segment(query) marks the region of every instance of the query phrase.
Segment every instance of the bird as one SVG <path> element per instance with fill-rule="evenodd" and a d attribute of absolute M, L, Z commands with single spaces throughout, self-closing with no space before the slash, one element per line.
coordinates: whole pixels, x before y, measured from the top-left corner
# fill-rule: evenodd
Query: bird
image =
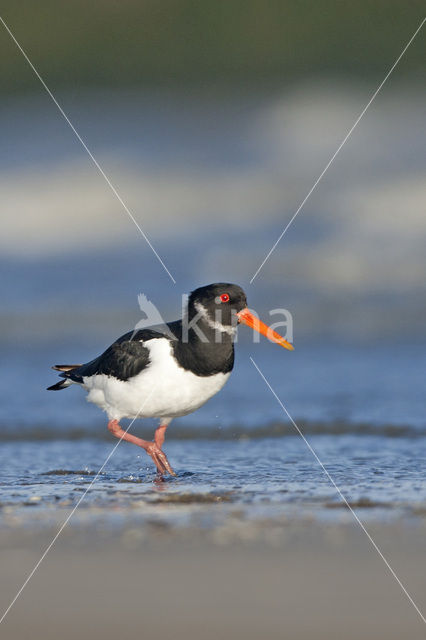
<path fill-rule="evenodd" d="M 288 350 L 293 350 L 293 345 L 264 323 L 248 308 L 246 295 L 240 286 L 230 283 L 213 283 L 196 289 L 190 293 L 182 319 L 167 323 L 163 328 L 156 326 L 130 331 L 120 337 L 99 356 L 84 364 L 56 365 L 51 368 L 60 372 L 61 380 L 46 390 L 61 390 L 76 384 L 88 392 L 87 399 L 107 413 L 109 431 L 116 437 L 133 443 L 144 449 L 154 462 L 159 477 L 175 474 L 163 449 L 166 431 L 172 419 L 194 412 L 220 391 L 230 376 L 234 363 L 234 343 L 238 323 L 245 324 Z M 144 440 L 122 429 L 120 422 L 124 418 L 157 418 L 159 422 L 152 441 Z"/>

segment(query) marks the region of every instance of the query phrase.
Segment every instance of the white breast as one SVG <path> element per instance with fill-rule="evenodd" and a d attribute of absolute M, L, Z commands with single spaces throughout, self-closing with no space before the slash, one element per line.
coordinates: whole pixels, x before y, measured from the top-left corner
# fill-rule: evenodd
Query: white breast
<path fill-rule="evenodd" d="M 161 338 L 149 340 L 143 344 L 150 350 L 150 365 L 140 373 L 126 381 L 122 381 L 104 374 L 83 378 L 83 386 L 89 391 L 87 399 L 106 411 L 110 419 L 155 417 L 162 418 L 173 418 L 188 414 L 196 410 L 221 389 L 229 377 L 230 373 L 222 373 L 201 377 L 180 367 L 172 355 L 172 349 L 169 340 Z"/>

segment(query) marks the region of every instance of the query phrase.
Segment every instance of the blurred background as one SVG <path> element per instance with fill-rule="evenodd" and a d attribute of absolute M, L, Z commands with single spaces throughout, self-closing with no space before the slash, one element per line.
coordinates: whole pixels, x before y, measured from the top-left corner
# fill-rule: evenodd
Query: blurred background
<path fill-rule="evenodd" d="M 247 331 L 241 330 L 236 373 L 220 396 L 181 423 L 218 429 L 237 424 L 245 428 L 282 421 L 282 412 L 247 359 L 252 353 L 295 418 L 330 429 L 385 428 L 426 429 L 424 414 L 425 278 L 426 257 L 424 83 L 425 36 L 420 33 L 253 284 L 250 279 L 422 19 L 425 5 L 419 1 L 300 2 L 247 0 L 77 1 L 6 2 L 2 2 L 2 16 L 177 281 L 173 284 L 59 112 L 4 27 L 0 25 L 0 127 L 0 187 L 2 196 L 0 348 L 3 362 L 0 390 L 0 429 L 3 439 L 94 431 L 105 421 L 98 409 L 88 406 L 76 388 L 57 395 L 44 392 L 55 379 L 49 365 L 64 361 L 88 361 L 141 319 L 136 295 L 143 291 L 168 321 L 179 316 L 182 293 L 212 281 L 235 281 L 246 289 L 250 305 L 267 321 L 270 308 L 285 307 L 293 313 L 295 353 L 286 353 L 265 341 L 252 345 Z"/>

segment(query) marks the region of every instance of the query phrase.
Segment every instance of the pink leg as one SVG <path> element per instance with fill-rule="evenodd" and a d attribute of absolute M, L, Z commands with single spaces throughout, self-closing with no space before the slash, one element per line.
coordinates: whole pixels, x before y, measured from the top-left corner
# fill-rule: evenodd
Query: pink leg
<path fill-rule="evenodd" d="M 158 447 L 159 447 L 161 450 L 164 443 L 165 437 L 165 433 L 168 425 L 166 423 L 165 425 L 161 425 L 156 429 L 154 437 L 154 440 Z"/>
<path fill-rule="evenodd" d="M 112 420 L 108 422 L 108 428 L 115 437 L 131 442 L 144 449 L 154 462 L 158 472 L 161 475 L 168 473 L 171 475 L 176 475 L 170 465 L 166 455 L 162 452 L 161 447 L 164 441 L 164 435 L 167 425 L 158 427 L 155 433 L 155 441 L 153 442 L 144 440 L 138 437 L 124 431 L 117 420 Z"/>

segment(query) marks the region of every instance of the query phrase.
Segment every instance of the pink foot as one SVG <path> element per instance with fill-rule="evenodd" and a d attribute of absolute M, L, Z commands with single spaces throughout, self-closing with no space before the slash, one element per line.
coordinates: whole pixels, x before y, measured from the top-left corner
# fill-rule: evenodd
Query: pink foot
<path fill-rule="evenodd" d="M 151 457 L 155 464 L 158 472 L 161 475 L 168 473 L 173 476 L 176 476 L 176 474 L 173 470 L 165 454 L 158 445 L 154 442 L 148 443 L 148 445 L 145 449 L 148 455 Z"/>

